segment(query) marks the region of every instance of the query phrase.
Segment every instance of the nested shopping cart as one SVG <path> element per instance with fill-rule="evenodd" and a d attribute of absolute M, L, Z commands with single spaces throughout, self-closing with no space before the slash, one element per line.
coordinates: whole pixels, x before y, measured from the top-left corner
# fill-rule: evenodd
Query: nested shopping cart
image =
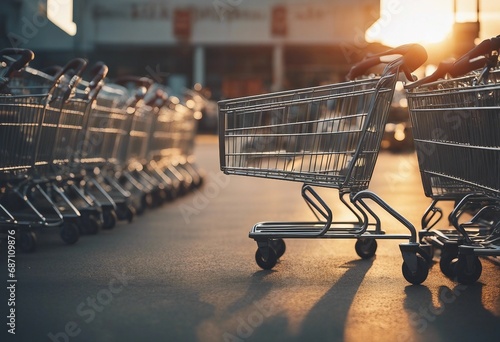
<path fill-rule="evenodd" d="M 486 40 L 454 63 L 442 64 L 436 73 L 425 79 L 406 85 L 410 115 L 418 160 L 425 195 L 432 199 L 432 203 L 423 215 L 420 239 L 441 249 L 440 268 L 444 274 L 466 284 L 473 283 L 480 277 L 482 270 L 481 262 L 478 256 L 500 256 L 500 138 L 497 131 L 500 124 L 500 72 L 497 68 L 499 43 L 498 38 Z M 440 201 L 453 201 L 455 207 L 448 218 L 452 226 L 449 230 L 435 228 L 443 213 L 437 206 Z M 471 207 L 475 207 L 470 220 L 458 221 L 465 211 L 470 211 Z M 443 78 L 448 73 L 450 78 Z M 477 70 L 481 66 L 485 67 Z"/>
<path fill-rule="evenodd" d="M 69 108 L 62 109 L 72 95 L 79 78 L 79 72 L 84 64 L 84 60 L 74 60 L 67 64 L 55 78 L 42 72 L 25 66 L 34 55 L 26 50 L 6 49 L 0 53 L 3 60 L 2 66 L 7 69 L 0 96 L 0 110 L 2 162 L 2 188 L 1 205 L 8 224 L 18 229 L 21 250 L 32 251 L 36 245 L 35 229 L 47 227 L 60 227 L 61 239 L 68 244 L 74 244 L 79 238 L 79 230 L 75 222 L 81 215 L 64 193 L 53 183 L 63 172 L 59 168 L 68 165 L 70 156 L 66 150 L 62 151 L 62 146 L 69 147 L 77 135 L 72 120 L 82 115 Z M 55 196 L 65 205 L 63 214 L 61 204 L 54 201 Z M 16 60 L 8 56 L 21 56 Z"/>
<path fill-rule="evenodd" d="M 258 177 L 299 182 L 303 183 L 301 195 L 318 219 L 312 222 L 259 222 L 250 230 L 249 237 L 257 241 L 256 262 L 263 269 L 272 269 L 286 250 L 284 238 L 356 238 L 355 250 L 361 258 L 371 258 L 377 250 L 376 239 L 403 239 L 409 241 L 399 244 L 403 259 L 402 274 L 411 283 L 418 284 L 424 281 L 428 274 L 428 254 L 419 244 L 415 227 L 368 188 L 380 148 L 381 141 L 396 83 L 403 72 L 408 80 L 413 80 L 411 73 L 426 60 L 427 54 L 420 45 L 409 44 L 368 58 L 354 66 L 348 76 L 351 81 L 336 84 L 220 101 L 219 106 L 220 169 L 227 174 Z M 312 187 L 317 186 L 337 189 L 341 201 L 357 218 L 352 222 L 334 222 L 331 209 Z M 381 221 L 365 200 L 375 202 L 408 229 L 409 234 L 386 234 L 381 228 Z M 380 76 L 355 78 L 366 73 L 368 69 L 385 61 L 389 62 Z M 401 56 L 395 59 L 387 57 Z"/>
<path fill-rule="evenodd" d="M 179 153 L 175 142 L 181 138 L 181 132 L 178 132 L 176 123 L 179 119 L 179 114 L 174 104 L 165 89 L 157 84 L 152 89 L 153 97 L 148 100 L 157 112 L 153 131 L 151 135 L 148 160 L 145 170 L 152 177 L 156 179 L 164 185 L 166 191 L 165 195 L 167 200 L 171 200 L 178 196 L 186 193 L 190 186 L 191 181 L 174 166 L 174 161 Z"/>

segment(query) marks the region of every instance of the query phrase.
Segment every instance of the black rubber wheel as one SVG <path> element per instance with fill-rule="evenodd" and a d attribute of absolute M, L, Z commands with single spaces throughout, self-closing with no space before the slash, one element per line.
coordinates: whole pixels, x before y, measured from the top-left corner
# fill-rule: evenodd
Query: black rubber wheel
<path fill-rule="evenodd" d="M 479 257 L 475 256 L 472 257 L 473 259 L 471 263 L 468 263 L 467 260 L 468 257 L 464 256 L 460 256 L 457 261 L 455 267 L 455 273 L 457 281 L 461 284 L 468 285 L 475 283 L 480 277 L 482 272 L 482 265 Z"/>
<path fill-rule="evenodd" d="M 260 249 L 257 249 L 255 256 L 256 262 L 258 266 L 265 270 L 270 270 L 276 265 L 278 258 L 276 253 L 273 248 L 269 247 L 268 250 L 268 258 L 264 259 L 263 255 L 261 254 Z"/>
<path fill-rule="evenodd" d="M 276 239 L 270 240 L 271 245 L 274 250 L 276 253 L 278 259 L 285 253 L 286 249 L 286 245 L 283 239 L 280 238 Z"/>
<path fill-rule="evenodd" d="M 444 250 L 443 250 L 441 255 L 439 264 L 440 266 L 441 272 L 446 276 L 451 279 L 455 278 L 455 265 L 458 259 L 457 260 L 458 257 L 456 253 L 445 252 Z"/>
<path fill-rule="evenodd" d="M 70 222 L 65 222 L 61 228 L 60 232 L 60 236 L 64 243 L 69 244 L 67 245 L 75 244 L 79 239 L 80 235 L 78 226 L 74 223 Z"/>
<path fill-rule="evenodd" d="M 118 218 L 116 212 L 113 210 L 108 210 L 103 210 L 103 222 L 102 227 L 107 230 L 111 229 L 115 227 L 118 220 Z"/>
<path fill-rule="evenodd" d="M 19 234 L 18 241 L 20 250 L 23 252 L 30 253 L 34 251 L 35 251 L 37 244 L 37 237 L 34 231 L 28 230 L 23 230 L 19 232 Z"/>
<path fill-rule="evenodd" d="M 431 244 L 421 244 L 419 251 L 419 254 L 426 259 L 429 265 L 432 265 L 433 261 L 434 253 L 434 246 Z"/>
<path fill-rule="evenodd" d="M 375 239 L 365 238 L 358 238 L 355 244 L 355 250 L 358 255 L 359 256 L 364 259 L 368 259 L 372 258 L 375 254 L 377 249 L 377 243 Z"/>
<path fill-rule="evenodd" d="M 425 281 L 428 275 L 429 270 L 429 266 L 426 260 L 421 256 L 417 254 L 417 271 L 413 275 L 405 261 L 402 265 L 402 272 L 405 279 L 412 284 L 418 285 Z"/>

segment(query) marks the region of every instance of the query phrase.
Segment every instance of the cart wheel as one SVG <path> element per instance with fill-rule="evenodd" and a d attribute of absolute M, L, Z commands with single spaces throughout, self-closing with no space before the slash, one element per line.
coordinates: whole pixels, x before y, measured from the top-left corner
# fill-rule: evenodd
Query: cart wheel
<path fill-rule="evenodd" d="M 271 240 L 270 241 L 272 247 L 275 251 L 278 259 L 285 253 L 286 249 L 286 245 L 283 239 L 280 238 Z"/>
<path fill-rule="evenodd" d="M 64 242 L 69 245 L 73 244 L 77 242 L 80 236 L 78 227 L 75 223 L 69 222 L 65 222 L 61 228 L 60 235 L 60 236 L 63 241 Z"/>
<path fill-rule="evenodd" d="M 22 252 L 30 253 L 34 251 L 36 249 L 37 243 L 37 237 L 34 231 L 29 230 L 27 231 L 21 231 L 19 234 L 19 247 Z"/>
<path fill-rule="evenodd" d="M 358 238 L 355 244 L 355 250 L 358 255 L 359 256 L 364 259 L 368 259 L 372 258 L 375 254 L 377 249 L 377 243 L 375 239 L 365 238 Z"/>
<path fill-rule="evenodd" d="M 418 285 L 425 281 L 428 275 L 429 269 L 428 263 L 426 261 L 421 255 L 417 255 L 417 271 L 413 275 L 405 261 L 402 265 L 402 272 L 405 279 L 409 282 L 415 285 Z"/>
<path fill-rule="evenodd" d="M 421 244 L 419 250 L 419 254 L 424 257 L 427 261 L 429 265 L 432 265 L 434 254 L 434 246 L 431 244 L 423 243 L 425 244 Z"/>
<path fill-rule="evenodd" d="M 270 247 L 268 249 L 268 256 L 267 260 L 263 257 L 260 251 L 260 249 L 257 249 L 255 256 L 256 262 L 258 266 L 265 270 L 270 270 L 276 265 L 278 258 L 276 253 L 274 249 Z"/>
<path fill-rule="evenodd" d="M 449 278 L 453 279 L 455 276 L 455 266 L 458 259 L 456 258 L 458 257 L 456 253 L 445 252 L 444 250 L 443 250 L 441 255 L 439 265 L 440 263 L 440 268 L 442 273 Z"/>
<path fill-rule="evenodd" d="M 432 246 L 430 247 L 427 246 L 429 245 L 425 245 L 423 246 L 421 245 L 418 251 L 418 254 L 424 258 L 430 267 L 432 265 L 433 259 L 433 253 Z"/>
<path fill-rule="evenodd" d="M 93 215 L 90 215 L 84 219 L 81 223 L 83 230 L 85 234 L 94 235 L 98 233 L 101 229 L 102 227 L 102 223 L 97 217 Z"/>
<path fill-rule="evenodd" d="M 117 216 L 116 212 L 113 210 L 104 210 L 103 213 L 103 228 L 108 230 L 114 228 L 116 225 L 118 219 Z"/>
<path fill-rule="evenodd" d="M 459 257 L 456 263 L 455 268 L 455 272 L 457 279 L 457 281 L 461 284 L 467 285 L 475 283 L 480 277 L 482 272 L 482 265 L 480 259 L 476 256 L 472 256 L 473 260 L 471 263 L 467 262 L 467 257 L 463 256 L 464 257 Z"/>

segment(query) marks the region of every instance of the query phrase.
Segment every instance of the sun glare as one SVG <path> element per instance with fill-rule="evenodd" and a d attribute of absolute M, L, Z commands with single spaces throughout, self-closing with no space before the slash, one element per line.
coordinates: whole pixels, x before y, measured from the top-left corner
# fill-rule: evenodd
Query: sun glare
<path fill-rule="evenodd" d="M 421 0 L 419 1 L 405 0 L 381 0 L 381 8 L 380 19 L 371 26 L 366 32 L 365 38 L 369 42 L 378 42 L 390 46 L 395 46 L 407 43 L 418 43 L 425 45 L 438 43 L 446 39 L 451 32 L 453 23 L 453 5 L 452 1 Z"/>

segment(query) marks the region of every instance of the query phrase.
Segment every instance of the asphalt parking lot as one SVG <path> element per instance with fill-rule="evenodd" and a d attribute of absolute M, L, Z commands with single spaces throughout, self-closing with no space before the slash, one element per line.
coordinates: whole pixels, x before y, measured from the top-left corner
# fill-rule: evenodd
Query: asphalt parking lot
<path fill-rule="evenodd" d="M 15 335 L 8 333 L 10 289 L 5 289 L 0 305 L 3 318 L 2 341 L 80 341 L 109 342 L 156 341 L 434 341 L 494 341 L 500 336 L 500 284 L 498 280 L 499 267 L 494 261 L 484 260 L 482 277 L 475 285 L 460 285 L 442 275 L 437 264 L 433 265 L 425 282 L 419 286 L 410 285 L 401 274 L 402 259 L 397 240 L 380 240 L 376 258 L 362 261 L 354 252 L 354 240 L 287 240 L 287 251 L 272 271 L 262 271 L 254 261 L 256 243 L 247 237 L 249 230 L 256 222 L 268 220 L 304 220 L 313 218 L 300 195 L 300 184 L 281 181 L 222 175 L 218 170 L 217 137 L 204 135 L 197 140 L 197 162 L 206 172 L 205 187 L 138 217 L 131 224 L 121 223 L 114 229 L 92 236 L 83 236 L 75 246 L 65 246 L 52 231 L 40 235 L 40 247 L 32 254 L 16 253 L 15 316 Z M 414 154 L 392 154 L 384 151 L 379 158 L 370 188 L 382 197 L 400 213 L 418 227 L 422 214 L 429 203 L 422 190 L 416 160 Z M 331 204 L 337 219 L 347 218 L 345 210 L 338 206 L 335 190 L 318 189 Z M 381 212 L 386 232 L 404 232 L 404 228 Z M 1 270 L 4 288 L 10 286 L 7 280 L 6 250 L 3 244 Z"/>

